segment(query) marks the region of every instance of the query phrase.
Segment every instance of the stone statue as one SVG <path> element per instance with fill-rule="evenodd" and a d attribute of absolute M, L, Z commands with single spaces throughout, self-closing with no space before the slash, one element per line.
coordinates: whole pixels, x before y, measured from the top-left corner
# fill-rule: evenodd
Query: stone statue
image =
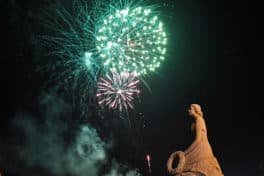
<path fill-rule="evenodd" d="M 183 151 L 178 151 L 171 154 L 167 162 L 167 169 L 169 173 L 173 176 L 223 176 L 221 169 L 218 162 L 213 153 L 207 137 L 207 131 L 206 126 L 201 108 L 198 104 L 192 104 L 188 112 L 191 117 L 195 118 L 195 123 L 192 124 L 192 130 L 195 131 L 195 140 L 187 150 Z M 179 161 L 176 168 L 172 168 L 172 165 L 176 157 L 178 157 Z"/>

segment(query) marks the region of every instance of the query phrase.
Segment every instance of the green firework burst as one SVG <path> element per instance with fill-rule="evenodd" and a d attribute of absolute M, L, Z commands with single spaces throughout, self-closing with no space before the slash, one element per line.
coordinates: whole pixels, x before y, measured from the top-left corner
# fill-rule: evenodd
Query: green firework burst
<path fill-rule="evenodd" d="M 45 28 L 44 35 L 41 35 L 41 42 L 39 46 L 44 46 L 45 52 L 49 56 L 47 60 L 42 60 L 41 68 L 49 72 L 52 83 L 58 91 L 66 94 L 69 99 L 72 99 L 75 106 L 81 109 L 83 116 L 88 112 L 88 105 L 95 106 L 94 96 L 96 91 L 98 78 L 112 70 L 119 72 L 132 73 L 137 75 L 144 75 L 157 69 L 165 58 L 166 50 L 167 37 L 163 24 L 159 18 L 156 10 L 156 6 L 147 5 L 141 0 L 93 0 L 92 2 L 85 0 L 73 0 L 73 3 L 68 5 L 61 0 L 57 4 L 51 5 L 48 9 L 44 10 L 44 13 L 40 20 Z M 148 87 L 142 77 L 138 77 L 141 81 Z"/>
<path fill-rule="evenodd" d="M 135 72 L 139 75 L 146 74 L 150 71 L 155 71 L 156 68 L 160 67 L 161 62 L 165 59 L 167 36 L 164 30 L 163 24 L 150 6 L 143 7 L 143 6 L 126 6 L 122 9 L 114 8 L 106 15 L 105 15 L 100 19 L 95 27 L 96 47 L 99 53 L 99 58 L 102 59 L 104 67 L 110 69 L 114 69 L 127 72 Z"/>

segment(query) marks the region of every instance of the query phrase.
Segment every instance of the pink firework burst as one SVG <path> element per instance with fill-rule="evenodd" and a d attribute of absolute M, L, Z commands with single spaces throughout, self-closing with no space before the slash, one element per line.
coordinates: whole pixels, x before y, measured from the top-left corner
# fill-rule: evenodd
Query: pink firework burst
<path fill-rule="evenodd" d="M 140 91 L 137 87 L 139 81 L 136 77 L 135 73 L 122 72 L 120 73 L 116 71 L 111 71 L 110 74 L 106 74 L 105 78 L 100 78 L 100 80 L 98 83 L 98 91 L 97 95 L 98 99 L 98 103 L 107 106 L 112 109 L 119 109 L 120 111 L 130 109 L 128 108 L 133 109 L 133 103 L 134 97 L 135 95 L 140 93 Z"/>

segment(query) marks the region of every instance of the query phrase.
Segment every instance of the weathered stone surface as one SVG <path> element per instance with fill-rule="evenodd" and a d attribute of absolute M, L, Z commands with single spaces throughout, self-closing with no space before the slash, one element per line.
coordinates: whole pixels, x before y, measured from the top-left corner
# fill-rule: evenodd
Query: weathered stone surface
<path fill-rule="evenodd" d="M 191 104 L 189 111 L 189 115 L 195 119 L 195 123 L 192 125 L 192 129 L 195 133 L 195 139 L 193 143 L 184 151 L 178 151 L 171 154 L 167 162 L 167 169 L 169 173 L 173 176 L 223 176 L 221 169 L 217 160 L 214 155 L 207 137 L 207 131 L 206 126 L 201 108 L 198 104 Z M 172 168 L 172 164 L 177 157 L 180 159 L 176 168 Z"/>

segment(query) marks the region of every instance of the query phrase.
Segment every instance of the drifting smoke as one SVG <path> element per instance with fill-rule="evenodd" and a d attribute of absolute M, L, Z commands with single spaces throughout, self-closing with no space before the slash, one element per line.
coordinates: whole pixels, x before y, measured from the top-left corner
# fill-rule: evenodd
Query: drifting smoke
<path fill-rule="evenodd" d="M 40 123 L 42 117 L 40 118 L 21 113 L 16 116 L 15 121 L 15 125 L 25 136 L 25 142 L 20 147 L 18 151 L 17 156 L 26 163 L 26 167 L 30 168 L 37 167 L 48 171 L 57 176 L 65 175 L 82 176 L 99 176 L 97 175 L 114 176 L 122 175 L 129 176 L 140 176 L 139 172 L 136 170 L 131 170 L 126 166 L 114 162 L 108 162 L 110 158 L 107 157 L 107 151 L 111 145 L 102 141 L 97 132 L 94 128 L 88 125 L 78 125 L 73 134 L 69 136 L 69 129 L 71 109 L 63 100 L 55 96 L 45 95 L 40 100 L 40 109 L 42 110 L 41 114 L 43 115 L 44 122 Z M 104 166 L 109 164 L 111 163 L 111 169 L 106 171 Z"/>
<path fill-rule="evenodd" d="M 127 166 L 123 165 L 121 165 L 117 163 L 114 161 L 113 160 L 112 167 L 110 173 L 109 173 L 104 176 L 141 176 L 141 175 L 138 170 L 130 170 Z"/>

